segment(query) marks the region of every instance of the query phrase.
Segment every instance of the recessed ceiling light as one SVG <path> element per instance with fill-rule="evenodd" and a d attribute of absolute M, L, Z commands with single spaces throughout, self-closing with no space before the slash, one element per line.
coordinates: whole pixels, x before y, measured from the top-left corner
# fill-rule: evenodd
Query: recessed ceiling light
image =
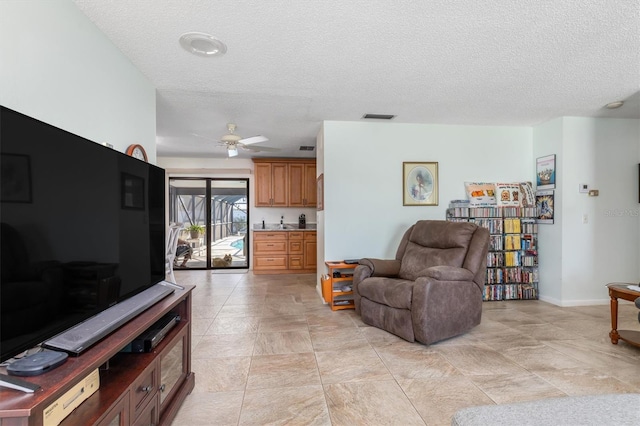
<path fill-rule="evenodd" d="M 615 101 L 617 102 L 612 102 L 605 105 L 606 108 L 611 109 L 615 109 L 620 107 L 623 106 L 624 102 L 625 101 Z"/>
<path fill-rule="evenodd" d="M 189 32 L 182 35 L 179 40 L 181 46 L 190 53 L 200 56 L 208 57 L 221 56 L 225 54 L 227 50 L 226 45 L 222 42 L 209 34 L 198 32 Z"/>

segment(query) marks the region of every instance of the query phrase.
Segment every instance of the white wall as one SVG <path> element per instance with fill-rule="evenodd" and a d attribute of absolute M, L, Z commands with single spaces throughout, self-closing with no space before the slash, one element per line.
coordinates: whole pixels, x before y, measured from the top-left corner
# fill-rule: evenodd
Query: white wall
<path fill-rule="evenodd" d="M 325 189 L 325 208 L 320 221 L 324 232 L 319 234 L 319 261 L 363 257 L 393 257 L 403 231 L 418 219 L 443 219 L 450 199 L 465 198 L 463 181 L 513 181 L 534 180 L 536 158 L 551 154 L 556 154 L 555 224 L 539 224 L 540 298 L 564 306 L 609 302 L 605 284 L 612 281 L 638 282 L 640 251 L 640 209 L 638 205 L 638 162 L 640 158 L 640 120 L 626 120 L 564 117 L 531 128 L 456 126 L 347 122 L 325 122 L 322 131 L 323 148 L 317 152 L 323 161 L 318 173 L 324 173 Z M 439 163 L 440 198 L 438 207 L 402 207 L 402 161 L 435 161 Z M 577 192 L 582 182 L 601 192 L 597 198 Z M 588 224 L 582 224 L 586 213 Z"/>
<path fill-rule="evenodd" d="M 390 258 L 394 256 L 401 236 L 408 227 L 420 219 L 445 219 L 449 200 L 465 198 L 464 181 L 477 181 L 502 182 L 532 180 L 534 169 L 532 158 L 532 129 L 524 127 L 458 126 L 415 124 L 344 122 L 324 122 L 324 149 L 317 154 L 322 156 L 325 187 L 324 234 L 324 260 L 367 257 Z M 439 206 L 402 206 L 402 163 L 407 161 L 416 162 L 439 162 Z"/>
<path fill-rule="evenodd" d="M 605 284 L 615 281 L 639 282 L 640 247 L 638 241 L 640 211 L 638 207 L 638 161 L 640 157 L 640 120 L 631 120 L 564 117 L 548 122 L 534 128 L 533 146 L 534 158 L 556 153 L 555 224 L 539 224 L 540 299 L 562 306 L 568 306 L 609 303 L 609 298 Z M 588 184 L 590 188 L 599 190 L 599 196 L 591 197 L 579 191 L 579 184 Z M 587 223 L 582 222 L 586 214 Z"/>
<path fill-rule="evenodd" d="M 620 281 L 637 283 L 640 278 L 638 267 L 640 256 L 639 232 L 638 163 L 640 148 L 640 120 L 579 118 L 566 116 L 563 121 L 562 179 L 560 183 L 562 195 L 562 291 L 561 306 L 608 303 L 609 299 L 605 286 L 608 282 Z M 579 183 L 587 183 L 591 188 L 599 190 L 599 196 L 593 197 L 578 192 Z M 583 215 L 587 215 L 588 223 L 583 224 Z"/>
<path fill-rule="evenodd" d="M 129 145 L 136 143 L 144 146 L 151 163 L 156 162 L 155 133 L 155 89 L 148 81 L 93 23 L 69 0 L 50 1 L 0 1 L 0 104 L 96 142 L 107 142 L 123 153 Z"/>
<path fill-rule="evenodd" d="M 559 187 L 554 193 L 555 197 L 554 224 L 538 224 L 539 286 L 539 295 L 540 299 L 559 305 L 562 299 L 562 253 L 563 245 L 562 222 L 563 213 L 562 202 L 562 192 Z M 538 158 L 552 154 L 556 154 L 556 180 L 560 186 L 564 181 L 564 172 L 565 168 L 562 162 L 564 155 L 562 150 L 563 144 L 563 118 L 558 118 L 533 128 L 533 161 Z"/>

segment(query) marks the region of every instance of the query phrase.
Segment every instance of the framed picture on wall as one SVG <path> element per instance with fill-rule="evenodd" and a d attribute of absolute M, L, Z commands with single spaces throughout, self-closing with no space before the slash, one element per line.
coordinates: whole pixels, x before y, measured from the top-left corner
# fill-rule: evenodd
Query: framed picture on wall
<path fill-rule="evenodd" d="M 536 191 L 536 205 L 538 213 L 538 218 L 537 222 L 541 224 L 554 224 L 554 190 L 547 190 L 545 191 Z"/>
<path fill-rule="evenodd" d="M 555 154 L 537 158 L 536 163 L 536 189 L 539 190 L 554 189 L 556 185 L 556 167 Z"/>
<path fill-rule="evenodd" d="M 317 210 L 321 212 L 324 208 L 324 199 L 323 201 L 324 193 L 324 175 L 320 174 L 317 179 Z"/>
<path fill-rule="evenodd" d="M 403 162 L 403 206 L 438 206 L 438 162 Z"/>

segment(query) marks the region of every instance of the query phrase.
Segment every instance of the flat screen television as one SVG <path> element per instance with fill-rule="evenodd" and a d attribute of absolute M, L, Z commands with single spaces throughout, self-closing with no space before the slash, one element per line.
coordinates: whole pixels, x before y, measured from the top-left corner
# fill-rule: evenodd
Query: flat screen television
<path fill-rule="evenodd" d="M 39 344 L 51 337 L 156 284 L 165 279 L 165 173 L 163 169 L 4 107 L 0 107 L 0 146 L 1 150 L 0 179 L 1 264 L 0 299 L 0 362 Z"/>

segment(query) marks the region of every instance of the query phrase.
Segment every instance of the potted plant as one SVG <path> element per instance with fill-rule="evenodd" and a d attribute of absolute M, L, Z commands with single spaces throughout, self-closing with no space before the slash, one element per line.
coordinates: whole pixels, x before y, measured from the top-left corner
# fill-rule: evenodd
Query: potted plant
<path fill-rule="evenodd" d="M 186 228 L 190 233 L 190 235 L 191 239 L 195 239 L 199 238 L 200 234 L 204 232 L 205 231 L 205 227 L 197 224 L 193 224 Z"/>

